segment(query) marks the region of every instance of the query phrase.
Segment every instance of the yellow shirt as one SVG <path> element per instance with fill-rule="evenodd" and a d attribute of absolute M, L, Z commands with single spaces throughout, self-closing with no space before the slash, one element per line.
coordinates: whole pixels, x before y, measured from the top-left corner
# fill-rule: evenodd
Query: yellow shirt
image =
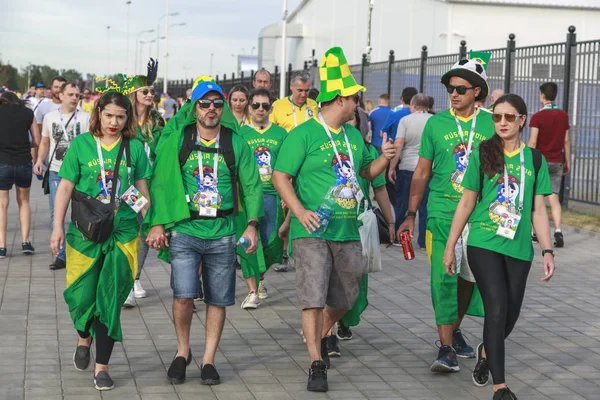
<path fill-rule="evenodd" d="M 92 113 L 94 108 L 94 104 L 95 104 L 93 100 L 86 101 L 82 99 L 81 106 L 82 111 L 89 113 L 91 115 Z"/>
<path fill-rule="evenodd" d="M 293 105 L 289 97 L 286 97 L 273 102 L 273 110 L 270 116 L 270 121 L 285 129 L 288 132 L 295 128 L 296 126 L 305 122 L 313 117 L 318 115 L 318 103 L 311 99 L 307 99 L 307 102 L 301 106 Z"/>

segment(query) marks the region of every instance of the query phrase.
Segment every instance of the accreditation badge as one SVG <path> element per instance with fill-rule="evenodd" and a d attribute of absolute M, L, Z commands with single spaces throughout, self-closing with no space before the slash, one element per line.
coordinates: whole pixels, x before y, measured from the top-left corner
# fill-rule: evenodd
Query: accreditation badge
<path fill-rule="evenodd" d="M 519 214 L 511 212 L 505 212 L 500 215 L 499 226 L 496 234 L 503 237 L 508 239 L 513 240 L 519 225 L 521 217 Z"/>
<path fill-rule="evenodd" d="M 121 200 L 125 202 L 129 207 L 131 207 L 134 212 L 138 213 L 145 207 L 148 201 L 132 184 L 127 190 L 121 197 Z"/>
<path fill-rule="evenodd" d="M 204 190 L 196 192 L 193 198 L 193 202 L 197 205 L 200 216 L 204 217 L 217 218 L 217 213 L 221 205 L 221 197 L 217 191 L 211 190 Z"/>

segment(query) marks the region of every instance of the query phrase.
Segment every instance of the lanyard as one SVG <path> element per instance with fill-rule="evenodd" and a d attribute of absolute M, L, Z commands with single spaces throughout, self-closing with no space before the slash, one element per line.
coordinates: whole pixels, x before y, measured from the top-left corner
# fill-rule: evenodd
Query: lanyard
<path fill-rule="evenodd" d="M 215 144 L 215 149 L 217 149 L 217 153 L 216 151 L 213 158 L 213 167 L 214 185 L 215 191 L 218 191 L 217 185 L 218 181 L 218 177 L 217 173 L 218 169 L 218 161 L 219 155 L 218 151 L 219 145 L 220 132 L 216 135 Z M 198 156 L 199 175 L 200 179 L 197 184 L 198 188 L 198 191 L 201 191 L 204 180 L 204 175 L 202 161 L 202 152 L 199 150 L 197 150 Z M 197 130 L 197 144 L 200 140 L 200 134 Z"/>
<path fill-rule="evenodd" d="M 468 164 L 469 159 L 472 147 L 473 140 L 475 131 L 477 115 L 477 109 L 475 109 L 472 119 L 471 129 L 469 135 L 468 144 L 466 144 L 466 155 L 465 155 L 467 163 Z M 462 128 L 458 118 L 456 115 L 456 112 L 454 112 L 454 116 L 458 131 L 460 136 L 464 146 L 465 144 L 465 140 Z"/>
<path fill-rule="evenodd" d="M 65 125 L 63 118 L 62 110 L 62 106 L 60 106 L 58 110 L 58 111 L 60 118 L 60 123 L 63 130 L 63 136 L 66 143 L 68 144 L 70 141 L 69 137 L 67 133 L 67 128 Z M 70 126 L 76 126 L 77 122 L 77 116 L 79 109 L 76 108 L 73 112 L 76 114 L 73 117 L 73 125 Z"/>
<path fill-rule="evenodd" d="M 153 166 L 153 162 L 151 158 L 151 150 L 149 145 L 148 142 L 144 142 L 144 146 L 145 152 L 146 154 L 151 167 Z"/>
<path fill-rule="evenodd" d="M 112 195 L 113 190 L 109 191 L 107 187 L 106 180 L 106 176 L 104 160 L 101 145 L 100 139 L 96 137 L 98 156 L 101 172 L 101 177 L 104 191 L 108 194 Z M 119 194 L 120 180 L 119 178 L 119 182 L 113 182 L 113 187 L 116 187 L 116 193 Z M 132 167 L 128 166 L 128 183 L 132 182 L 131 181 L 131 168 Z M 126 157 L 126 149 L 123 153 L 123 156 Z M 116 167 L 116 159 L 114 168 L 113 166 L 113 172 Z"/>
<path fill-rule="evenodd" d="M 328 127 L 323 118 L 321 113 L 319 113 L 319 119 L 331 143 L 337 159 L 339 167 L 341 168 L 343 164 L 342 163 L 339 153 L 333 139 Z M 355 170 L 353 156 L 348 138 L 345 130 L 342 125 L 342 129 L 344 136 L 348 153 L 350 160 L 352 169 Z"/>
<path fill-rule="evenodd" d="M 558 108 L 554 103 L 550 103 L 545 105 L 544 105 L 542 109 L 539 111 L 548 110 L 558 109 Z"/>
<path fill-rule="evenodd" d="M 295 108 L 294 102 L 292 101 L 291 96 L 289 99 L 292 105 L 292 109 L 294 122 L 294 126 L 296 127 L 298 126 Z M 305 121 L 307 121 L 309 116 L 308 111 L 308 104 L 306 101 L 305 106 Z"/>
<path fill-rule="evenodd" d="M 518 209 L 520 213 L 523 208 L 524 200 L 525 176 L 524 157 L 523 146 L 524 145 L 520 144 L 520 168 L 521 172 L 520 177 L 519 203 L 519 207 Z M 508 200 L 509 190 L 507 169 L 505 163 L 504 168 L 504 198 Z"/>

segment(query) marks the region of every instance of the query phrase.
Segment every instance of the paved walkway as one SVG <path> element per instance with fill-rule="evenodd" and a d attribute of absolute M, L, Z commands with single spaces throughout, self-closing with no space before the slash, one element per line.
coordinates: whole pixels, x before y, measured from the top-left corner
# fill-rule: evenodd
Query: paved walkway
<path fill-rule="evenodd" d="M 176 349 L 176 338 L 172 324 L 169 266 L 158 262 L 152 252 L 142 278 L 149 297 L 139 301 L 139 307 L 122 312 L 124 342 L 116 344 L 110 368 L 117 389 L 101 394 L 92 387 L 93 371 L 77 372 L 71 363 L 76 337 L 62 294 L 65 286 L 65 271 L 52 272 L 47 268 L 50 262 L 48 202 L 37 189 L 39 182 L 34 180 L 32 241 L 37 250 L 33 257 L 21 255 L 16 206 L 12 203 L 9 214 L 8 258 L 0 262 L 0 399 L 208 399 L 398 399 L 492 399 L 491 387 L 477 388 L 470 381 L 474 360 L 461 361 L 462 372 L 438 377 L 427 370 L 437 353 L 434 343 L 437 338 L 429 295 L 428 270 L 425 253 L 417 250 L 417 260 L 405 262 L 399 247 L 384 251 L 384 271 L 370 276 L 369 306 L 360 326 L 354 329 L 354 339 L 342 343 L 342 357 L 333 361 L 329 376 L 330 391 L 325 395 L 306 392 L 307 351 L 298 334 L 301 328 L 292 273 L 270 273 L 267 278 L 270 297 L 256 311 L 248 312 L 238 307 L 245 294 L 244 285 L 240 275 L 237 290 L 238 304 L 228 309 L 226 325 L 216 364 L 224 383 L 213 387 L 201 386 L 199 381 L 204 335 L 204 305 L 199 305 L 192 327 L 192 350 L 197 357 L 188 369 L 188 382 L 175 387 L 166 381 L 166 372 Z M 600 274 L 598 267 L 599 238 L 571 231 L 566 233 L 567 247 L 559 251 L 557 276 L 548 284 L 541 283 L 540 258 L 535 261 L 520 321 L 507 343 L 507 381 L 520 399 L 600 399 L 600 367 L 596 367 L 600 356 Z M 467 319 L 463 331 L 474 345 L 481 339 L 482 320 Z"/>

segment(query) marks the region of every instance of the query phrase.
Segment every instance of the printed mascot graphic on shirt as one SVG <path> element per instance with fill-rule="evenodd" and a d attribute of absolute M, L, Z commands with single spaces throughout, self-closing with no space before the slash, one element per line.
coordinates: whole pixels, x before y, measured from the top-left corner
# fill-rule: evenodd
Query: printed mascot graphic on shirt
<path fill-rule="evenodd" d="M 262 182 L 267 182 L 271 180 L 273 171 L 271 165 L 271 154 L 269 148 L 265 146 L 259 146 L 255 151 L 255 156 L 258 167 L 259 173 L 260 178 Z"/>
<path fill-rule="evenodd" d="M 456 169 L 451 177 L 451 181 L 454 189 L 459 193 L 463 193 L 464 189 L 461 184 L 464 177 L 468 162 L 467 158 L 466 149 L 464 143 L 460 143 L 453 149 L 453 154 L 455 161 L 456 165 Z"/>
<path fill-rule="evenodd" d="M 495 201 L 490 205 L 489 210 L 490 219 L 495 223 L 500 223 L 500 220 L 504 218 L 507 222 L 511 221 L 505 219 L 508 217 L 507 213 L 515 210 L 516 200 L 519 194 L 520 189 L 519 185 L 520 183 L 518 179 L 512 175 L 508 175 L 508 192 L 505 194 L 505 186 L 503 173 L 496 182 L 497 186 L 497 196 Z"/>
<path fill-rule="evenodd" d="M 104 188 L 101 173 L 97 176 L 96 182 L 99 186 L 100 192 L 96 198 L 98 200 L 104 203 L 110 202 L 110 193 L 112 193 L 113 185 L 113 170 L 105 170 L 105 176 L 106 184 L 107 188 Z M 117 199 L 116 200 L 117 203 Z"/>
<path fill-rule="evenodd" d="M 337 177 L 335 185 L 337 190 L 335 195 L 336 201 L 343 209 L 352 209 L 356 207 L 356 200 L 354 195 L 358 190 L 357 182 L 351 163 L 349 156 L 343 153 L 339 154 L 342 165 L 340 166 L 336 157 L 334 154 L 331 165 L 333 168 L 334 166 Z"/>
<path fill-rule="evenodd" d="M 204 164 L 203 169 L 203 179 L 201 179 L 198 166 L 194 169 L 194 175 L 199 189 L 194 196 L 193 202 L 198 210 L 201 207 L 216 207 L 218 202 L 217 181 L 216 177 L 214 175 L 214 171 L 212 167 Z"/>

